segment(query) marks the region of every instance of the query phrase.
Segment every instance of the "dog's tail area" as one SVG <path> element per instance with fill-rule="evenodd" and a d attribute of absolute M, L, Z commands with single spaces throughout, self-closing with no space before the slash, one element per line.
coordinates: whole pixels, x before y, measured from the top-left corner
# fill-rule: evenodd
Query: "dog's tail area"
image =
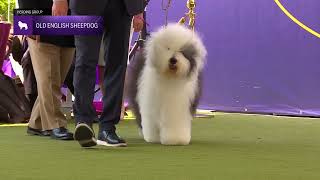
<path fill-rule="evenodd" d="M 200 99 L 202 94 L 203 74 L 202 72 L 199 72 L 198 77 L 196 89 L 196 93 L 194 99 L 191 101 L 190 106 L 190 112 L 194 117 L 196 114 L 197 108 L 199 104 Z"/>
<path fill-rule="evenodd" d="M 143 134 L 142 128 L 137 129 L 139 130 L 139 136 L 143 138 L 144 137 Z"/>

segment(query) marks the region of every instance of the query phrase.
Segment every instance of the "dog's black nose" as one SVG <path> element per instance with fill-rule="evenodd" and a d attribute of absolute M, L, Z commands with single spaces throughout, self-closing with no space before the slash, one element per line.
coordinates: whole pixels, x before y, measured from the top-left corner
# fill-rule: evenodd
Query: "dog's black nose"
<path fill-rule="evenodd" d="M 177 63 L 177 59 L 173 57 L 171 58 L 170 58 L 169 62 L 171 63 L 169 64 L 175 65 Z"/>

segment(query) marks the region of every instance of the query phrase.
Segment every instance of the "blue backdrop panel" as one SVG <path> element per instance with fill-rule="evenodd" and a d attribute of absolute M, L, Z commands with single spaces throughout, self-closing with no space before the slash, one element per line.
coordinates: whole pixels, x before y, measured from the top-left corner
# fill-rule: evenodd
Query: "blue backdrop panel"
<path fill-rule="evenodd" d="M 196 9 L 197 13 L 197 30 L 201 33 L 209 53 L 207 66 L 205 70 L 205 80 L 203 97 L 201 103 L 202 107 L 225 111 L 239 111 L 297 115 L 320 116 L 320 39 L 302 28 L 287 16 L 273 0 L 198 0 Z M 301 22 L 316 32 L 320 32 L 320 0 L 279 0 L 283 7 Z M 164 24 L 165 17 L 161 7 L 161 0 L 151 0 L 148 10 L 149 29 L 154 30 Z M 177 22 L 186 11 L 186 0 L 173 0 L 169 13 L 169 22 Z"/>

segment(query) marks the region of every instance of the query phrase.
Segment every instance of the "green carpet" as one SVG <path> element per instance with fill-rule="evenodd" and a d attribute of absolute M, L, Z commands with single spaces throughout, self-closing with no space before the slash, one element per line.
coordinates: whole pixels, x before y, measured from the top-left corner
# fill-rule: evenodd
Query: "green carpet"
<path fill-rule="evenodd" d="M 129 141 L 129 148 L 115 148 L 97 147 L 90 149 L 83 149 L 75 142 L 63 142 L 41 137 L 26 136 L 25 127 L 0 127 L 0 179 L 5 180 L 17 179 L 28 180 L 80 180 L 84 179 L 89 180 L 95 179 L 108 180 L 129 179 L 150 180 L 154 179 L 169 180 L 192 179 L 201 180 L 205 179 L 216 180 L 320 180 L 320 119 L 296 118 L 265 116 L 215 113 L 215 118 L 200 118 L 193 121 L 193 137 L 191 145 L 171 147 L 158 145 L 146 144 L 138 135 L 136 127 L 133 121 L 125 121 L 120 124 L 119 133 Z"/>

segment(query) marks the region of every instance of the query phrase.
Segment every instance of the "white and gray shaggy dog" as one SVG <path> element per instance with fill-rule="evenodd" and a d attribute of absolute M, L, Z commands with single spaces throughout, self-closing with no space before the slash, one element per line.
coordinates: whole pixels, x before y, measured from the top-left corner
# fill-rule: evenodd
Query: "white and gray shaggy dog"
<path fill-rule="evenodd" d="M 126 79 L 127 85 L 126 89 L 130 106 L 136 116 L 138 124 L 141 128 L 143 137 L 146 142 L 155 143 L 160 143 L 166 145 L 186 145 L 190 143 L 191 137 L 191 121 L 198 105 L 201 89 L 201 74 L 204 64 L 207 51 L 198 35 L 182 25 L 176 24 L 170 24 L 151 34 L 145 45 L 145 51 L 136 57 L 129 66 Z"/>

